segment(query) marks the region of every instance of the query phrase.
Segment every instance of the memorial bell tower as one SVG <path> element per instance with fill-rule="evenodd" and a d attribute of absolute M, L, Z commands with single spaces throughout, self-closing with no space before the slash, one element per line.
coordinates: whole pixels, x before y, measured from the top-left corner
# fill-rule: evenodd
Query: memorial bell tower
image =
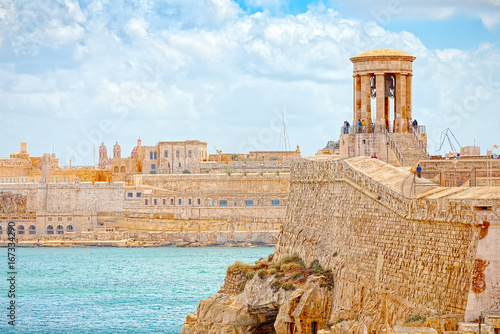
<path fill-rule="evenodd" d="M 377 49 L 358 54 L 358 55 L 349 59 L 353 64 L 353 120 L 351 125 L 346 120 L 342 128 L 339 142 L 341 158 L 348 158 L 360 156 L 371 156 L 397 166 L 413 166 L 420 161 L 427 158 L 427 138 L 424 125 L 419 125 L 412 114 L 412 63 L 416 58 L 405 52 L 391 49 Z"/>
<path fill-rule="evenodd" d="M 416 58 L 402 51 L 387 49 L 378 49 L 361 53 L 350 59 L 353 64 L 354 108 L 353 125 L 357 124 L 359 120 L 364 121 L 368 128 L 374 124 L 378 126 L 384 126 L 390 132 L 408 132 L 408 122 L 412 117 L 412 63 Z M 375 98 L 375 115 L 372 115 L 371 98 Z M 394 100 L 392 109 L 390 107 L 390 99 Z"/>

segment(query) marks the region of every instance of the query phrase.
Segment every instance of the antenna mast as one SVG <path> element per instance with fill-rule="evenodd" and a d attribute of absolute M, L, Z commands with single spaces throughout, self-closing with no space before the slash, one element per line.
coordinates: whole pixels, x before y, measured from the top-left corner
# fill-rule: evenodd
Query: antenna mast
<path fill-rule="evenodd" d="M 289 151 L 290 149 L 290 145 L 286 128 L 284 113 L 283 109 L 282 112 L 282 130 L 280 134 L 280 150 L 282 147 L 282 143 L 284 147 L 283 148 L 284 151 Z"/>

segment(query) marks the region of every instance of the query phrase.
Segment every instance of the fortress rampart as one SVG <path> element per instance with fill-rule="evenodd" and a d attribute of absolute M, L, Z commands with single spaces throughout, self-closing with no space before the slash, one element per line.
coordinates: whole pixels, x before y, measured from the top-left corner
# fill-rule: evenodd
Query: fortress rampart
<path fill-rule="evenodd" d="M 317 258 L 325 268 L 336 269 L 336 303 L 332 313 L 345 309 L 355 310 L 363 307 L 362 300 L 367 298 L 370 290 L 388 289 L 403 309 L 416 306 L 448 313 L 459 314 L 470 319 L 478 316 L 481 309 L 488 309 L 499 303 L 498 285 L 500 281 L 500 262 L 496 254 L 500 253 L 500 228 L 498 212 L 500 201 L 500 192 L 498 188 L 450 188 L 436 187 L 422 179 L 413 180 L 414 176 L 375 159 L 360 157 L 346 160 L 336 160 L 332 158 L 310 158 L 298 160 L 293 167 L 288 211 L 276 250 L 278 258 L 297 252 L 307 263 Z M 487 275 L 481 283 L 477 282 L 481 276 L 474 268 L 480 262 L 489 263 Z M 401 311 L 394 306 L 392 317 Z M 485 236 L 481 234 L 485 229 L 489 232 Z M 417 195 L 409 196 L 412 191 Z"/>
<path fill-rule="evenodd" d="M 18 239 L 82 239 L 113 240 L 131 237 L 143 240 L 155 240 L 169 242 L 189 242 L 222 243 L 243 242 L 275 244 L 284 218 L 289 184 L 289 173 L 234 173 L 236 174 L 139 175 L 134 178 L 135 185 L 127 185 L 123 182 L 104 182 L 13 184 L 0 184 L 0 193 L 2 197 L 2 209 L 0 213 L 0 239 L 7 237 L 6 230 L 8 221 L 14 219 L 18 222 Z"/>
<path fill-rule="evenodd" d="M 437 186 L 429 180 L 417 178 L 414 174 L 369 157 L 358 157 L 344 160 L 326 155 L 295 160 L 292 170 L 286 215 L 273 256 L 259 261 L 249 269 L 267 268 L 235 287 L 224 286 L 218 294 L 201 302 L 195 314 L 187 317 L 181 334 L 189 334 L 238 332 L 259 333 L 266 327 L 266 332 L 282 334 L 317 333 L 321 334 L 383 332 L 386 320 L 391 330 L 402 324 L 409 316 L 422 315 L 438 329 L 438 320 L 451 321 L 446 330 L 458 330 L 458 321 L 471 321 L 477 319 L 481 311 L 490 312 L 500 309 L 500 224 L 499 217 L 500 189 L 495 187 L 470 188 L 464 187 L 447 188 Z M 323 276 L 311 275 L 315 263 L 326 270 Z M 236 263 L 227 275 L 238 274 L 234 269 L 246 267 Z M 303 259 L 303 265 L 290 263 L 292 258 Z M 293 266 L 302 268 L 291 274 Z"/>

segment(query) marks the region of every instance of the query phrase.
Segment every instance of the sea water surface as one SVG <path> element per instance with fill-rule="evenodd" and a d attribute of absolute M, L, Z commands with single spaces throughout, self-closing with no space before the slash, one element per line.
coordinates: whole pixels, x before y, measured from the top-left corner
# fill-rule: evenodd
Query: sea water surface
<path fill-rule="evenodd" d="M 0 269 L 2 280 L 0 284 L 0 333 L 144 333 L 179 333 L 187 315 L 194 312 L 200 300 L 215 294 L 223 284 L 226 268 L 236 260 L 251 263 L 274 252 L 272 247 L 239 248 L 219 247 L 192 248 L 16 248 L 15 298 L 16 314 L 15 328 L 9 325 L 7 316 L 10 299 L 7 295 L 10 286 L 8 278 L 7 248 L 0 248 Z"/>

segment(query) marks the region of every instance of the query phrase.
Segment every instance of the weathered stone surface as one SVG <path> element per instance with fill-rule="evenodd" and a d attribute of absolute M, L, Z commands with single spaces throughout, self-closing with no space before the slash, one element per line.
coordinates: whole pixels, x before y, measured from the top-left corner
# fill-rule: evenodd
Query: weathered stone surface
<path fill-rule="evenodd" d="M 280 296 L 269 289 L 274 279 L 253 279 L 236 299 L 239 305 L 268 308 L 276 307 L 278 311 L 273 330 L 264 333 L 310 333 L 329 326 L 321 333 L 360 333 L 384 330 L 386 321 L 389 328 L 402 324 L 410 315 L 420 314 L 425 317 L 448 314 L 455 320 L 474 317 L 481 309 L 492 310 L 499 296 L 495 289 L 499 282 L 498 251 L 499 225 L 497 213 L 500 202 L 500 193 L 497 188 L 450 189 L 437 187 L 424 179 L 409 182 L 409 173 L 390 166 L 376 159 L 361 157 L 345 160 L 326 157 L 316 157 L 297 160 L 292 168 L 291 189 L 286 217 L 273 258 L 276 262 L 296 252 L 307 264 L 317 258 L 323 268 L 331 270 L 335 284 L 330 291 L 311 277 L 292 293 Z M 489 264 L 484 271 L 484 290 L 476 294 L 470 289 L 477 257 Z M 488 233 L 484 233 L 484 221 L 488 222 Z"/>
<path fill-rule="evenodd" d="M 0 192 L 0 213 L 26 213 L 26 205 L 27 197 L 19 194 L 15 194 L 8 192 Z"/>

